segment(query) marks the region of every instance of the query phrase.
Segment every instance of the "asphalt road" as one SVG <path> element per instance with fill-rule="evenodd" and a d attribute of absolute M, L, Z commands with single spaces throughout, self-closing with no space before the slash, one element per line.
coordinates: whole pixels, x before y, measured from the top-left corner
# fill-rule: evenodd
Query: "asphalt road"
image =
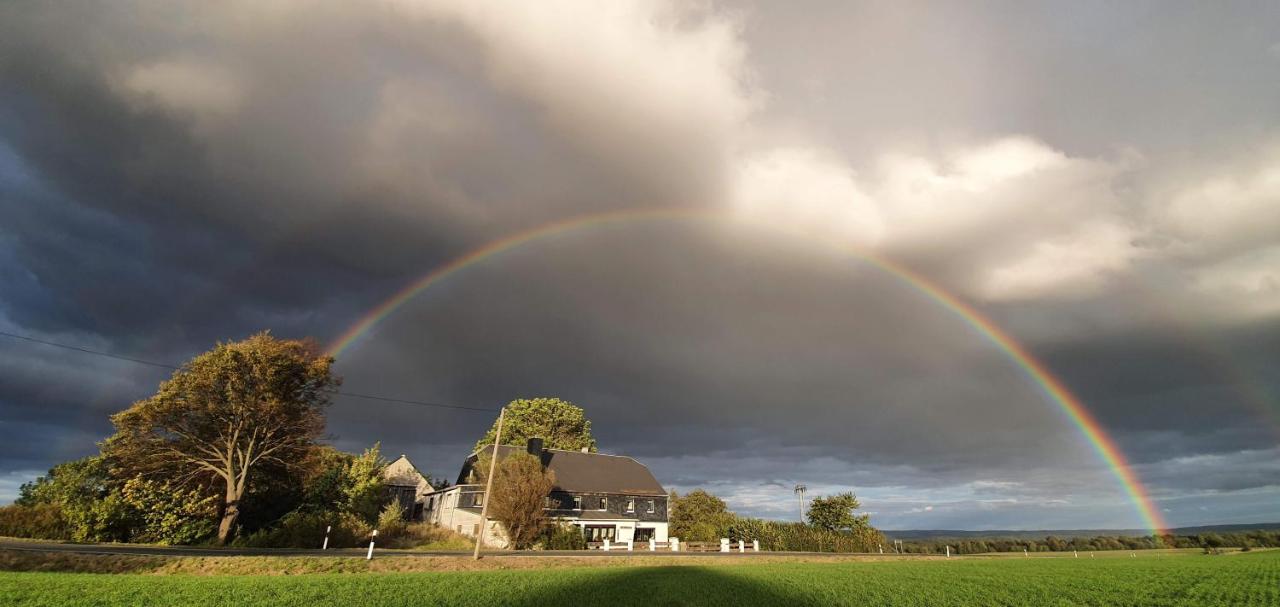
<path fill-rule="evenodd" d="M 297 556 L 320 557 L 365 557 L 366 548 L 329 550 L 191 547 L 114 544 L 86 544 L 0 540 L 0 550 L 39 552 L 57 552 L 96 555 L 122 555 L 179 557 L 184 556 L 206 557 L 221 556 Z M 569 557 L 622 558 L 648 556 L 676 558 L 696 556 L 711 556 L 725 558 L 751 558 L 755 556 L 784 555 L 823 556 L 837 558 L 857 555 L 828 553 L 782 552 L 743 553 L 650 551 L 646 550 L 625 551 L 483 551 L 485 556 L 523 558 Z M 375 544 L 375 556 L 440 557 L 470 558 L 471 553 L 444 551 L 378 550 Z"/>

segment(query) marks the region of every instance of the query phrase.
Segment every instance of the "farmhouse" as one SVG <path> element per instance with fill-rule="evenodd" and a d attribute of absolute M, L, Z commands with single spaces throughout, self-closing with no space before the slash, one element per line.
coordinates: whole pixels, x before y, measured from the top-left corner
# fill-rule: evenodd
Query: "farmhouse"
<path fill-rule="evenodd" d="M 410 520 L 421 520 L 423 516 L 424 496 L 434 490 L 428 478 L 419 472 L 406 456 L 402 454 L 399 458 L 389 464 L 384 471 L 384 485 L 391 498 L 398 502 L 406 518 Z"/>
<path fill-rule="evenodd" d="M 667 493 L 646 467 L 631 457 L 543 448 L 542 439 L 530 439 L 523 450 L 539 458 L 545 468 L 554 473 L 555 483 L 543 506 L 548 516 L 580 528 L 589 542 L 608 540 L 616 542 L 668 541 Z M 473 537 L 478 534 L 484 497 L 484 485 L 471 483 L 479 452 L 470 455 L 464 463 L 454 486 L 426 493 L 423 519 Z M 492 520 L 485 534 L 486 545 L 497 547 L 508 544 L 499 525 Z M 504 445 L 498 448 L 498 459 L 522 451 L 521 447 Z"/>

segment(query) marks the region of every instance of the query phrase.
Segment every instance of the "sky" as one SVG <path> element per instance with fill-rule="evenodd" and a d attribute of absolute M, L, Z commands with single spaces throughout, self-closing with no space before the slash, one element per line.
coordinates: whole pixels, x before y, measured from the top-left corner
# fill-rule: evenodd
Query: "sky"
<path fill-rule="evenodd" d="M 602 451 L 638 457 L 669 490 L 711 489 L 739 513 L 787 520 L 799 516 L 793 486 L 804 483 L 810 497 L 854 490 L 875 525 L 888 529 L 1141 528 L 1139 512 L 1087 438 L 1006 353 L 940 303 L 865 258 L 888 258 L 974 308 L 1023 346 L 1087 406 L 1171 526 L 1280 521 L 1280 6 L 1271 3 L 1093 2 L 782 3 L 397 0 L 371 3 L 79 1 L 0 4 L 0 331 L 173 365 L 213 346 L 261 331 L 331 343 L 374 308 L 432 269 L 509 235 L 586 215 L 676 208 L 669 216 L 602 223 L 552 233 L 473 264 L 418 294 L 336 354 L 346 391 L 493 409 L 516 397 L 559 396 L 585 408 Z M 0 502 L 55 463 L 87 455 L 113 430 L 107 416 L 152 393 L 167 370 L 0 337 Z M 336 397 L 329 411 L 328 442 L 355 451 L 379 441 L 385 454 L 406 454 L 428 475 L 451 478 L 493 415 Z"/>

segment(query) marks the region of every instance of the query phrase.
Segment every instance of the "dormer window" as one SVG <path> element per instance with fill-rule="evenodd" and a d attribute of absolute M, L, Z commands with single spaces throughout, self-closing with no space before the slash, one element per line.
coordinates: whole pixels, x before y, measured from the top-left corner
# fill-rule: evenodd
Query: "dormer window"
<path fill-rule="evenodd" d="M 655 513 L 655 500 L 648 500 L 647 505 L 647 513 L 651 514 Z"/>
<path fill-rule="evenodd" d="M 582 496 L 573 496 L 573 504 L 574 510 L 582 510 Z"/>
<path fill-rule="evenodd" d="M 626 513 L 635 513 L 635 498 L 629 498 L 626 503 Z"/>
<path fill-rule="evenodd" d="M 599 497 L 598 500 L 598 506 L 597 510 L 603 511 L 607 510 L 607 497 Z"/>

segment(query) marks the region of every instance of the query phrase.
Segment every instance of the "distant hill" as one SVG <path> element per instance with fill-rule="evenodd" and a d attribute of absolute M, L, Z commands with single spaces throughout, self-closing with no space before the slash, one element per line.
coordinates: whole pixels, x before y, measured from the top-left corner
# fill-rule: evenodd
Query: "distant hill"
<path fill-rule="evenodd" d="M 915 540 L 966 539 L 991 538 L 1026 539 L 1042 539 L 1048 536 L 1054 536 L 1065 539 L 1078 537 L 1083 538 L 1102 536 L 1145 536 L 1150 534 L 1149 530 L 1143 529 L 1074 529 L 1070 530 L 983 530 L 979 531 L 961 530 L 881 530 L 888 538 L 907 541 Z M 1260 530 L 1280 530 L 1280 522 L 1272 523 L 1236 524 L 1183 527 L 1168 530 L 1175 535 L 1195 535 L 1205 533 L 1221 533 Z"/>

